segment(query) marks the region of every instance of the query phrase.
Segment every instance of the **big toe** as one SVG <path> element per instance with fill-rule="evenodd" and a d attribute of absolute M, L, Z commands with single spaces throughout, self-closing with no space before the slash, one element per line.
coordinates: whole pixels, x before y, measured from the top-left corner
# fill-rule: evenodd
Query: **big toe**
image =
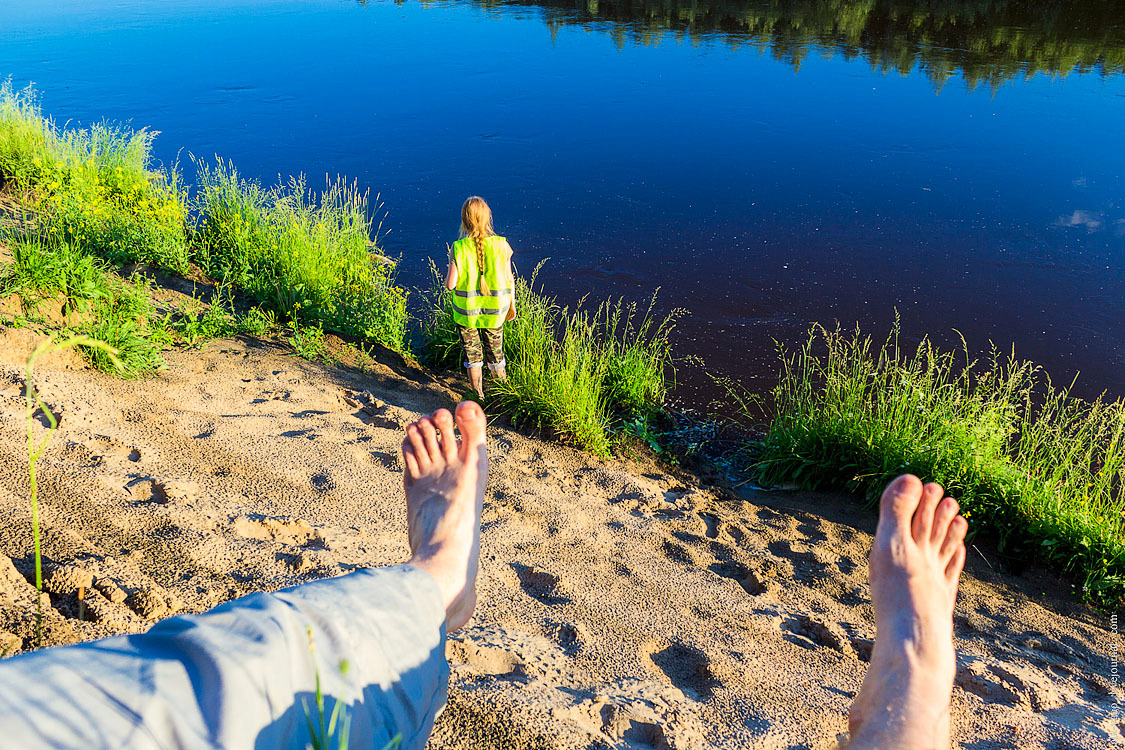
<path fill-rule="evenodd" d="M 487 422 L 482 408 L 477 402 L 469 400 L 458 404 L 455 417 L 456 423 L 465 444 L 480 444 L 484 442 L 485 430 Z"/>
<path fill-rule="evenodd" d="M 882 495 L 880 505 L 880 526 L 887 524 L 893 527 L 909 527 L 913 516 L 922 498 L 923 486 L 918 477 L 910 474 L 905 474 L 898 477 L 887 486 Z"/>

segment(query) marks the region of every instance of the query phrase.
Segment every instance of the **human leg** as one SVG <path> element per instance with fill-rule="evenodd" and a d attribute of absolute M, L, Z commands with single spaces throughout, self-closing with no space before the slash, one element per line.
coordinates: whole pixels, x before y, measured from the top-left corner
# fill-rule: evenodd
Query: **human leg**
<path fill-rule="evenodd" d="M 503 347 L 503 325 L 499 327 L 491 329 L 481 329 L 480 333 L 483 344 L 485 359 L 492 374 L 497 380 L 506 380 L 506 362 Z"/>
<path fill-rule="evenodd" d="M 475 607 L 475 583 L 479 554 L 479 528 L 488 464 L 485 443 L 486 418 L 480 406 L 467 400 L 457 406 L 456 425 L 463 437 L 459 443 L 454 435 L 454 418 L 443 408 L 409 426 L 402 446 L 405 465 L 404 483 L 408 509 L 408 530 L 412 556 L 410 563 L 430 573 L 442 590 L 447 612 L 446 625 L 449 632 L 464 626 Z"/>
<path fill-rule="evenodd" d="M 877 632 L 869 671 L 850 712 L 851 749 L 898 748 L 902 750 L 949 748 L 949 706 L 956 663 L 952 639 L 952 613 L 965 556 L 964 538 L 968 527 L 954 499 L 945 496 L 939 484 L 923 485 L 914 475 L 902 475 L 888 485 L 881 499 L 880 518 L 870 557 L 870 573 Z"/>
<path fill-rule="evenodd" d="M 478 396 L 483 397 L 483 379 L 482 370 L 484 363 L 484 356 L 479 329 L 459 326 L 459 331 L 465 356 L 464 364 L 471 387 Z"/>
<path fill-rule="evenodd" d="M 463 440 L 455 440 L 452 416 L 444 409 L 411 425 L 404 440 L 405 486 L 411 559 L 404 565 L 364 570 L 271 593 L 246 596 L 202 614 L 172 618 L 156 624 L 148 633 L 41 651 L 0 661 L 0 684 L 20 686 L 19 690 L 0 691 L 0 745 L 27 749 L 85 747 L 143 748 L 230 747 L 305 748 L 310 740 L 303 709 L 316 712 L 313 695 L 320 689 L 328 713 L 341 701 L 350 716 L 352 745 L 381 748 L 399 734 L 403 750 L 422 750 L 445 697 L 449 670 L 444 657 L 446 632 L 465 624 L 473 611 L 479 543 L 479 522 L 487 467 L 484 414 L 476 403 L 460 405 L 455 419 Z"/>

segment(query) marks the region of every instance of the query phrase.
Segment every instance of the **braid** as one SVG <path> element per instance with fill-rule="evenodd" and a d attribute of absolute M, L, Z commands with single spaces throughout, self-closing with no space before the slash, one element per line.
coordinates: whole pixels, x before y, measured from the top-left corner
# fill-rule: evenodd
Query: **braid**
<path fill-rule="evenodd" d="M 478 270 L 478 278 L 479 288 L 483 296 L 492 296 L 484 276 L 486 270 L 486 261 L 483 238 L 482 234 L 475 234 L 474 239 L 477 252 Z"/>
<path fill-rule="evenodd" d="M 491 212 L 484 200 L 478 196 L 470 196 L 462 206 L 461 215 L 461 238 L 472 238 L 476 249 L 477 271 L 477 283 L 481 296 L 492 296 L 485 277 L 487 269 L 487 259 L 485 249 L 485 238 L 494 237 Z"/>

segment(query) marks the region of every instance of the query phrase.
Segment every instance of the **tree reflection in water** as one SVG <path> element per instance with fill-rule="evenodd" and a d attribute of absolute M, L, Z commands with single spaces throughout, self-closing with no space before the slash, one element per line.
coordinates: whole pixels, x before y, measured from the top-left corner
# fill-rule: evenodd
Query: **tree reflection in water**
<path fill-rule="evenodd" d="M 996 87 L 1010 80 L 1039 73 L 1054 75 L 1094 72 L 1103 75 L 1125 73 L 1125 17 L 1119 0 L 730 0 L 471 0 L 472 4 L 493 10 L 539 8 L 552 31 L 571 25 L 600 30 L 612 35 L 618 43 L 654 44 L 673 36 L 701 39 L 719 38 L 734 46 L 750 45 L 769 52 L 773 57 L 798 67 L 810 54 L 837 53 L 848 59 L 863 59 L 877 70 L 904 73 L 920 69 L 938 86 L 959 73 L 971 86 L 984 84 Z"/>

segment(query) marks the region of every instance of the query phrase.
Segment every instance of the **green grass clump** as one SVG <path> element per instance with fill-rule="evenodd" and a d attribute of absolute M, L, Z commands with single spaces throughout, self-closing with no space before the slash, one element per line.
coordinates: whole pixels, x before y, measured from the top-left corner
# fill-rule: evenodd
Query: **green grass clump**
<path fill-rule="evenodd" d="M 0 187 L 14 191 L 25 216 L 17 223 L 36 235 L 49 252 L 27 251 L 62 267 L 19 259 L 22 288 L 9 284 L 9 291 L 48 290 L 70 296 L 86 278 L 99 276 L 104 268 L 89 260 L 83 267 L 68 256 L 74 254 L 100 257 L 117 266 L 138 261 L 185 274 L 193 262 L 225 285 L 247 292 L 258 304 L 302 326 L 354 336 L 407 353 L 407 292 L 394 283 L 394 266 L 376 252 L 367 194 L 339 179 L 319 195 L 309 190 L 302 177 L 266 191 L 256 182 L 241 180 L 231 164 L 200 165 L 200 182 L 189 228 L 187 197 L 176 172 L 151 168 L 152 132 L 100 125 L 84 129 L 60 128 L 42 113 L 33 90 L 14 91 L 10 83 L 0 83 Z M 157 361 L 141 342 L 155 332 L 142 321 L 131 323 L 129 304 L 103 296 L 96 302 L 98 332 L 112 338 L 130 372 L 148 371 Z M 233 322 L 219 310 L 209 307 L 187 312 L 171 326 L 164 326 L 165 336 L 178 336 L 190 345 L 239 330 L 263 333 L 277 326 L 264 312 Z M 71 279 L 56 278 L 61 268 L 78 275 Z"/>
<path fill-rule="evenodd" d="M 82 252 L 72 243 L 53 234 L 42 237 L 0 237 L 12 249 L 13 261 L 0 275 L 0 296 L 18 293 L 26 309 L 33 310 L 46 300 L 62 298 L 64 312 L 76 312 L 76 316 L 66 318 L 72 333 L 105 343 L 117 353 L 111 358 L 103 346 L 76 345 L 96 368 L 130 377 L 139 377 L 155 373 L 164 366 L 160 352 L 170 341 L 163 321 L 155 317 L 148 280 L 138 274 L 129 282 L 114 274 L 104 262 Z"/>
<path fill-rule="evenodd" d="M 91 320 L 79 326 L 78 331 L 92 339 L 103 342 L 116 351 L 116 358 L 109 358 L 103 348 L 83 345 L 79 348 L 95 368 L 129 378 L 149 376 L 166 367 L 160 352 L 170 341 L 163 321 L 157 318 L 152 306 L 148 279 L 137 277 L 131 281 L 111 278 L 113 290 L 109 296 L 96 302 Z"/>
<path fill-rule="evenodd" d="M 407 351 L 406 291 L 394 284 L 393 266 L 384 264 L 372 249 L 368 196 L 344 181 L 331 182 L 323 194 L 315 195 L 299 177 L 268 191 L 256 182 L 241 179 L 232 165 L 220 162 L 213 167 L 200 164 L 197 213 L 200 217 L 194 231 L 198 263 L 210 274 L 248 292 L 255 300 L 302 324 L 316 324 L 330 330 L 374 341 L 398 351 Z"/>
<path fill-rule="evenodd" d="M 110 293 L 106 276 L 107 268 L 103 262 L 86 254 L 69 242 L 55 242 L 37 237 L 6 237 L 0 234 L 0 242 L 7 244 L 13 254 L 13 263 L 0 277 L 0 296 L 15 294 L 20 296 L 25 308 L 33 308 L 43 299 L 62 296 L 67 307 L 74 309 L 84 309 L 90 301 L 107 297 Z"/>
<path fill-rule="evenodd" d="M 893 477 L 908 472 L 942 484 L 960 503 L 972 531 L 997 537 L 1001 552 L 1078 576 L 1084 597 L 1107 607 L 1125 601 L 1125 402 L 1084 401 L 1053 385 L 1037 366 L 995 353 L 983 363 L 970 361 L 968 352 L 941 352 L 925 339 L 912 354 L 899 349 L 897 325 L 883 347 L 874 347 L 870 338 L 816 327 L 799 352 L 782 352 L 781 378 L 765 408 L 773 416 L 763 442 L 752 449 L 752 467 L 762 482 L 771 485 L 794 483 L 806 488 L 840 488 L 865 491 L 872 502 Z M 763 404 L 742 401 L 748 419 Z"/>
<path fill-rule="evenodd" d="M 8 81 L 0 84 L 0 182 L 13 182 L 22 195 L 22 203 L 38 217 L 39 223 L 62 239 L 117 263 L 144 262 L 181 272 L 187 269 L 189 257 L 186 239 L 186 201 L 175 172 L 152 169 L 151 148 L 155 133 L 98 125 L 85 129 L 60 129 L 50 118 L 44 117 L 31 89 L 15 92 Z"/>
<path fill-rule="evenodd" d="M 504 326 L 504 344 L 508 380 L 487 383 L 489 407 L 551 430 L 571 442 L 598 455 L 607 455 L 624 420 L 653 415 L 662 408 L 669 388 L 665 377 L 671 361 L 668 338 L 678 312 L 657 323 L 650 308 L 641 316 L 635 306 L 620 302 L 605 302 L 592 310 L 564 308 L 534 289 L 538 266 L 529 279 L 516 277 L 515 292 L 518 317 Z M 428 320 L 423 330 L 424 359 L 434 366 L 452 368 L 459 366 L 463 358 L 458 330 L 452 314 L 452 294 L 445 289 L 442 277 L 433 267 L 434 287 L 430 297 Z"/>
<path fill-rule="evenodd" d="M 227 289 L 221 287 L 212 295 L 209 304 L 195 295 L 180 309 L 178 318 L 169 320 L 168 326 L 184 345 L 190 348 L 199 348 L 209 340 L 232 336 L 243 331 L 240 318 L 233 312 L 233 301 Z"/>

